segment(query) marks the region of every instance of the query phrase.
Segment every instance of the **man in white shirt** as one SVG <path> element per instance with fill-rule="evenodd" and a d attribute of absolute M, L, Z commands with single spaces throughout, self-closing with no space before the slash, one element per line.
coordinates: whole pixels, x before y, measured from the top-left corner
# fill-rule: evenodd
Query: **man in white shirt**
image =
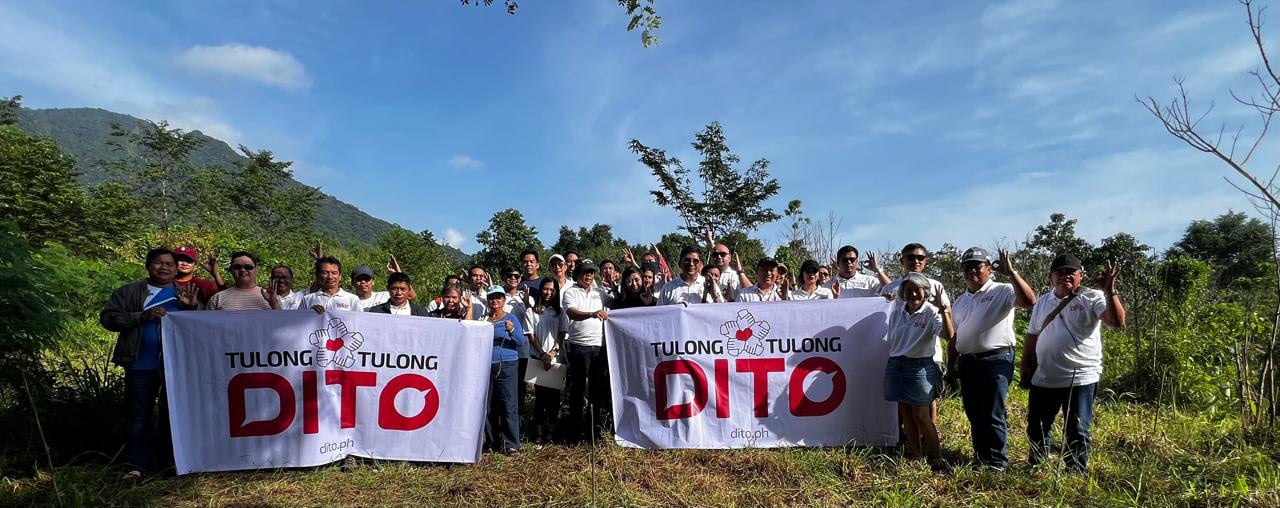
<path fill-rule="evenodd" d="M 300 308 L 301 300 L 305 293 L 301 291 L 293 291 L 294 280 L 294 276 L 291 268 L 286 265 L 280 264 L 273 267 L 270 274 L 270 283 L 269 287 L 274 287 L 280 300 L 281 310 L 297 310 Z"/>
<path fill-rule="evenodd" d="M 872 277 L 859 272 L 858 267 L 859 252 L 854 246 L 846 245 L 838 249 L 836 259 L 837 274 L 827 281 L 825 287 L 832 290 L 833 294 L 838 298 L 872 297 L 881 295 L 883 286 L 889 283 L 888 277 L 879 266 L 874 253 L 868 252 L 868 268 L 876 273 L 878 277 Z"/>
<path fill-rule="evenodd" d="M 963 406 L 971 428 L 971 440 L 978 465 L 1003 470 L 1007 465 L 1007 413 L 1005 402 L 1014 368 L 1014 308 L 1032 308 L 1036 300 L 1034 292 L 1015 270 L 1006 250 L 999 249 L 999 258 L 994 267 L 986 250 L 975 246 L 964 252 L 960 259 L 966 288 L 952 306 L 957 337 L 948 353 L 948 377 L 959 377 Z M 1012 280 L 1012 284 L 996 282 L 990 278 L 993 270 Z"/>
<path fill-rule="evenodd" d="M 373 291 L 375 275 L 371 267 L 364 265 L 358 265 L 352 271 L 351 277 L 356 296 L 359 298 L 361 310 L 365 310 L 388 301 L 390 297 L 388 291 Z"/>
<path fill-rule="evenodd" d="M 380 313 L 409 316 L 429 316 L 428 310 L 415 304 L 408 298 L 412 288 L 412 282 L 409 276 L 400 272 L 394 272 L 388 275 L 387 283 L 389 298 L 387 302 L 367 308 L 366 312 Z"/>
<path fill-rule="evenodd" d="M 314 268 L 316 280 L 319 286 L 318 290 L 303 296 L 299 306 L 300 309 L 310 309 L 319 314 L 332 310 L 361 311 L 359 298 L 355 295 L 346 291 L 341 288 L 342 277 L 341 270 L 341 264 L 337 259 L 330 256 L 325 256 L 316 260 Z"/>
<path fill-rule="evenodd" d="M 681 250 L 680 261 L 681 275 L 663 285 L 659 293 L 657 305 L 688 304 L 703 303 L 706 299 L 706 292 L 705 281 L 701 274 L 702 264 L 701 255 L 697 247 L 687 246 Z"/>
<path fill-rule="evenodd" d="M 720 272 L 719 282 L 722 296 L 728 301 L 736 301 L 737 292 L 744 286 L 742 279 L 740 272 L 733 267 L 733 252 L 728 246 L 722 243 L 715 243 L 710 254 L 711 264 L 719 268 Z"/>
<path fill-rule="evenodd" d="M 1064 431 L 1066 442 L 1063 448 L 1063 459 L 1069 471 L 1082 472 L 1086 469 L 1091 446 L 1090 429 L 1094 399 L 1102 370 L 1101 323 L 1116 328 L 1125 326 L 1126 312 L 1114 287 L 1119 265 L 1108 261 L 1101 291 L 1081 286 L 1084 274 L 1080 260 L 1072 254 L 1060 254 L 1051 263 L 1052 290 L 1040 296 L 1033 308 L 1023 348 L 1022 383 L 1030 388 L 1027 419 L 1027 431 L 1030 447 L 1030 462 L 1034 465 L 1044 460 L 1050 451 L 1052 426 L 1060 407 L 1064 412 Z"/>
<path fill-rule="evenodd" d="M 755 285 L 742 288 L 738 291 L 738 302 L 775 302 L 784 300 L 778 285 L 779 276 L 779 263 L 775 258 L 765 257 L 757 261 L 756 268 L 757 279 Z"/>
<path fill-rule="evenodd" d="M 608 316 L 604 303 L 605 293 L 599 288 L 594 287 L 595 265 L 589 260 L 580 260 L 575 268 L 575 284 L 562 294 L 563 306 L 568 323 L 565 343 L 567 366 L 566 391 L 568 411 L 566 435 L 571 439 L 584 439 L 589 425 L 583 420 L 584 404 L 589 404 L 596 427 L 589 430 L 598 434 L 606 427 L 606 410 L 610 404 L 608 362 L 603 345 L 604 323 Z"/>

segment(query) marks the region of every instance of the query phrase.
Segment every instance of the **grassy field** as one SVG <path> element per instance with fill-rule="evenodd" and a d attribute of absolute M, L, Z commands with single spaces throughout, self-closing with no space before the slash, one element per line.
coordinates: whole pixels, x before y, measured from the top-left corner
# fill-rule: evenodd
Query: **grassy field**
<path fill-rule="evenodd" d="M 503 506 L 516 505 L 583 506 L 657 505 L 1062 506 L 1280 506 L 1280 450 L 1247 445 L 1232 422 L 1212 422 L 1196 415 L 1164 411 L 1157 422 L 1151 407 L 1118 402 L 1100 402 L 1094 422 L 1094 450 L 1088 475 L 1063 474 L 1058 461 L 1031 469 L 1026 463 L 1025 393 L 1016 390 L 1011 394 L 1012 466 L 1004 473 L 968 469 L 968 429 L 957 399 L 946 399 L 940 411 L 945 450 L 956 471 L 948 476 L 932 474 L 922 461 L 907 461 L 887 450 L 855 448 L 706 451 L 642 451 L 611 446 L 527 447 L 517 456 L 485 455 L 480 464 L 465 466 L 394 463 L 368 464 L 348 473 L 335 465 L 306 470 L 244 472 L 152 478 L 137 487 L 116 482 L 119 472 L 96 466 L 75 466 L 42 472 L 33 478 L 4 478 L 0 504 L 26 506 L 59 504 L 53 485 L 56 477 L 63 504 L 70 506 L 146 505 L 163 506 L 320 506 L 429 505 Z"/>

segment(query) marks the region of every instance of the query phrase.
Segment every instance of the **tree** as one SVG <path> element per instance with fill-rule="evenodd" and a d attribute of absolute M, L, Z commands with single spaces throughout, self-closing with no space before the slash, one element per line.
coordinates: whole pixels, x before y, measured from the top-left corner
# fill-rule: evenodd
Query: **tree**
<path fill-rule="evenodd" d="M 22 95 L 15 95 L 9 98 L 0 98 L 0 126 L 11 125 L 16 124 L 19 118 L 19 114 L 21 107 Z"/>
<path fill-rule="evenodd" d="M 1036 227 L 1033 237 L 1026 244 L 1026 248 L 1037 254 L 1050 257 L 1066 253 L 1073 254 L 1083 260 L 1091 254 L 1092 248 L 1088 241 L 1076 236 L 1075 229 L 1076 219 L 1068 219 L 1063 213 L 1052 213 L 1050 217 L 1050 222 Z"/>
<path fill-rule="evenodd" d="M 1229 212 L 1211 220 L 1196 220 L 1189 225 L 1182 238 L 1168 250 L 1165 257 L 1184 256 L 1204 261 L 1218 271 L 1213 284 L 1218 287 L 1226 287 L 1239 278 L 1254 278 L 1267 275 L 1267 268 L 1272 259 L 1272 231 L 1270 226 L 1255 218 L 1249 218 L 1243 213 Z"/>
<path fill-rule="evenodd" d="M 489 228 L 478 233 L 476 237 L 478 243 L 484 247 L 472 259 L 473 263 L 483 266 L 492 272 L 506 266 L 515 264 L 519 259 L 520 252 L 527 249 L 542 251 L 544 246 L 537 237 L 537 229 L 527 225 L 522 215 L 518 210 L 509 208 L 495 213 L 489 222 Z"/>
<path fill-rule="evenodd" d="M 265 150 L 254 151 L 240 144 L 239 149 L 249 160 L 239 164 L 238 171 L 228 177 L 228 201 L 259 224 L 261 232 L 276 234 L 291 234 L 310 237 L 313 233 L 320 194 L 316 189 L 298 184 L 291 184 L 291 161 L 276 161 L 272 152 Z"/>
<path fill-rule="evenodd" d="M 662 19 L 653 8 L 654 0 L 618 0 L 618 5 L 624 9 L 629 19 L 627 31 L 632 31 L 639 27 L 643 27 L 641 31 L 641 44 L 647 48 L 660 42 L 653 33 L 660 28 Z M 513 15 L 519 10 L 518 0 L 503 0 L 503 4 L 508 14 Z M 489 6 L 494 4 L 496 0 L 460 0 L 462 5 L 471 4 Z"/>
<path fill-rule="evenodd" d="M 614 237 L 610 225 L 604 224 L 595 224 L 589 229 L 581 226 L 576 232 L 568 226 L 561 226 L 557 242 L 551 248 L 552 252 L 563 254 L 570 251 L 578 253 L 581 258 L 591 259 L 597 263 L 605 259 L 621 262 L 622 250 L 628 248 L 629 244 L 623 239 Z"/>
<path fill-rule="evenodd" d="M 437 296 L 438 285 L 445 275 L 457 272 L 440 245 L 434 241 L 434 235 L 425 230 L 416 234 L 402 228 L 395 228 L 383 234 L 377 241 L 378 248 L 387 254 L 395 257 L 403 271 L 413 279 L 420 301 L 427 301 Z"/>
<path fill-rule="evenodd" d="M 85 212 L 88 199 L 83 190 L 74 183 L 77 172 L 76 159 L 62 152 L 53 140 L 27 134 L 10 125 L 1 125 L 0 130 L 0 220 L 13 223 L 27 240 L 38 247 L 47 241 L 70 242 L 82 246 L 79 236 L 87 218 Z"/>
<path fill-rule="evenodd" d="M 733 167 L 741 160 L 729 150 L 720 123 L 713 122 L 695 136 L 693 146 L 703 157 L 697 172 L 701 184 L 701 194 L 696 192 L 687 170 L 677 158 L 668 156 L 664 150 L 649 147 L 634 139 L 629 142 L 630 149 L 639 156 L 639 161 L 649 168 L 658 180 L 660 189 L 650 192 L 658 205 L 674 209 L 685 222 L 684 230 L 692 237 L 703 238 L 708 231 L 718 239 L 733 231 L 752 232 L 761 225 L 775 221 L 781 218 L 773 209 L 764 206 L 764 202 L 778 193 L 781 189 L 776 179 L 770 179 L 768 172 L 769 160 L 760 159 L 750 165 L 742 174 Z"/>
<path fill-rule="evenodd" d="M 106 163 L 107 167 L 122 177 L 131 194 L 139 198 L 139 203 L 160 225 L 163 231 L 168 231 L 180 218 L 180 211 L 189 198 L 175 191 L 196 169 L 189 160 L 191 153 L 205 142 L 197 133 L 170 127 L 164 120 L 158 123 L 147 121 L 139 129 L 126 130 L 117 124 L 112 124 L 112 133 L 108 145 L 121 157 L 117 160 Z"/>

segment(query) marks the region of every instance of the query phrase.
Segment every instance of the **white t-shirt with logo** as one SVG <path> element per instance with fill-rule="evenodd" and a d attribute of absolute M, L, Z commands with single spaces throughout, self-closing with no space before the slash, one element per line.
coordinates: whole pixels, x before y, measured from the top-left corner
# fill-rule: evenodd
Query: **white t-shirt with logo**
<path fill-rule="evenodd" d="M 951 301 L 947 293 L 941 282 L 929 277 L 928 279 L 931 286 L 926 297 L 927 300 L 932 300 L 933 294 L 941 289 L 943 306 L 951 306 Z M 893 279 L 889 284 L 883 286 L 880 294 L 889 295 L 896 299 L 898 290 L 902 283 L 903 279 L 901 276 Z M 944 349 L 941 337 L 937 337 L 936 348 L 934 356 L 934 360 L 940 364 L 943 362 L 943 353 Z M 939 328 L 939 333 L 941 332 L 941 328 Z"/>
<path fill-rule="evenodd" d="M 881 284 L 879 279 L 856 271 L 852 276 L 846 279 L 838 274 L 834 274 L 823 286 L 829 290 L 838 284 L 841 290 L 839 297 L 842 299 L 847 298 L 879 296 L 881 292 Z"/>
<path fill-rule="evenodd" d="M 352 311 L 361 311 L 360 300 L 356 295 L 348 292 L 343 289 L 339 289 L 335 294 L 329 295 L 320 290 L 303 296 L 299 306 L 299 310 L 309 310 L 316 305 L 321 305 L 327 311 L 337 310 Z"/>
<path fill-rule="evenodd" d="M 953 317 L 957 335 L 956 349 L 963 354 L 982 353 L 1000 348 L 1014 346 L 1016 342 L 1014 327 L 1015 290 L 1012 284 L 996 282 L 990 279 L 976 292 L 964 291 L 956 300 L 953 307 Z"/>
<path fill-rule="evenodd" d="M 834 295 L 831 289 L 826 287 L 818 286 L 811 292 L 805 292 L 802 286 L 791 290 L 789 296 L 791 300 L 802 301 L 809 300 L 834 299 Z"/>
<path fill-rule="evenodd" d="M 775 302 L 782 301 L 779 290 L 779 286 L 775 284 L 768 291 L 761 290 L 757 284 L 749 287 L 743 288 L 738 291 L 738 302 Z"/>
<path fill-rule="evenodd" d="M 706 296 L 705 278 L 699 274 L 692 283 L 686 283 L 683 278 L 676 278 L 663 285 L 656 305 L 667 305 L 683 303 L 696 304 L 707 301 Z"/>
<path fill-rule="evenodd" d="M 575 345 L 590 346 L 602 346 L 604 330 L 603 320 L 593 317 L 583 320 L 574 320 L 568 317 L 567 313 L 569 309 L 585 313 L 594 313 L 605 308 L 603 302 L 604 296 L 602 291 L 594 288 L 589 290 L 575 284 L 566 291 L 563 296 L 564 319 L 567 323 L 566 329 L 567 333 L 566 341 Z"/>
<path fill-rule="evenodd" d="M 292 291 L 287 296 L 279 297 L 281 308 L 281 310 L 299 310 L 302 298 L 305 294 L 301 291 Z"/>
<path fill-rule="evenodd" d="M 937 356 L 937 337 L 943 330 L 943 320 L 936 307 L 926 302 L 914 313 L 907 313 L 905 303 L 900 301 L 894 303 L 892 312 L 889 319 L 887 337 L 890 347 L 890 356 L 904 356 L 912 358 L 929 358 Z"/>
<path fill-rule="evenodd" d="M 360 299 L 361 310 L 366 310 L 370 308 L 387 302 L 390 298 L 389 292 L 385 291 L 372 291 L 368 299 Z"/>
<path fill-rule="evenodd" d="M 1067 305 L 1047 327 L 1043 326 L 1045 320 L 1061 300 L 1051 291 L 1039 297 L 1032 310 L 1027 332 L 1038 336 L 1036 350 L 1037 368 L 1032 380 L 1032 385 L 1049 388 L 1058 388 L 1087 385 L 1098 382 L 1103 369 L 1102 360 L 1101 319 L 1107 308 L 1107 299 L 1102 291 L 1094 289 L 1085 289 Z"/>

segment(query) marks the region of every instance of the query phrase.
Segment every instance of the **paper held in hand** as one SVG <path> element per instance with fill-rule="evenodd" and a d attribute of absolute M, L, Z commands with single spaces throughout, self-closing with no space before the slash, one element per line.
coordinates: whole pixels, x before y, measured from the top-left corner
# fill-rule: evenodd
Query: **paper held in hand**
<path fill-rule="evenodd" d="M 557 361 L 553 363 L 549 370 L 544 366 L 543 362 L 537 359 L 531 358 L 526 369 L 526 373 L 524 381 L 533 383 L 538 386 L 542 386 L 554 389 L 563 390 L 567 373 L 567 365 Z"/>

